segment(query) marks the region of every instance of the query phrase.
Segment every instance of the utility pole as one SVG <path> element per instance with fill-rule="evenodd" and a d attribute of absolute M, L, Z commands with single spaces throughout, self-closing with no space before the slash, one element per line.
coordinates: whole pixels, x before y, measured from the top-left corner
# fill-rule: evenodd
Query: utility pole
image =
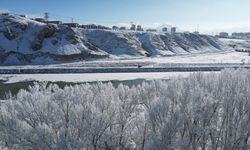
<path fill-rule="evenodd" d="M 49 18 L 49 13 L 47 12 L 44 13 L 44 17 L 45 19 L 47 24 L 48 24 Z"/>

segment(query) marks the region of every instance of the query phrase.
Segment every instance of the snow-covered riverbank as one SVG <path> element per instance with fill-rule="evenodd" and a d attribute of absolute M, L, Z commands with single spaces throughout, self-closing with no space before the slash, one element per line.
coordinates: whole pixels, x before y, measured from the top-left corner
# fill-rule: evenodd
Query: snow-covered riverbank
<path fill-rule="evenodd" d="M 0 75 L 0 80 L 4 80 L 5 82 L 4 83 L 6 84 L 19 82 L 38 81 L 61 82 L 59 81 L 66 82 L 72 82 L 76 83 L 89 82 L 96 82 L 109 81 L 116 80 L 120 81 L 129 80 L 141 79 L 150 80 L 163 79 L 167 79 L 180 76 L 181 77 L 186 77 L 192 73 L 190 72 L 176 72 L 174 73 L 114 73 L 84 74 L 30 74 L 10 75 Z"/>

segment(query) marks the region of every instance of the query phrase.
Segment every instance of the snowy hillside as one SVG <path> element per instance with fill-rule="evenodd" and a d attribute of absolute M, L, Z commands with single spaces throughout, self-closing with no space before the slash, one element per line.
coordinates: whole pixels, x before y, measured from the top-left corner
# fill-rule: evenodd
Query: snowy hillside
<path fill-rule="evenodd" d="M 237 51 L 249 51 L 250 47 L 250 40 L 248 39 L 232 39 L 222 38 L 219 40 L 225 43 L 225 44 L 233 48 Z"/>
<path fill-rule="evenodd" d="M 138 32 L 124 31 L 98 30 L 89 30 L 77 28 L 73 29 L 62 25 L 46 24 L 37 22 L 33 20 L 15 15 L 0 16 L 0 65 L 27 64 L 49 64 L 85 60 L 91 58 L 97 59 L 100 58 L 104 58 L 113 56 L 126 57 L 143 57 L 184 54 L 191 53 L 196 53 L 221 51 L 225 50 L 225 45 L 217 39 L 213 37 L 205 35 L 200 35 L 188 33 L 167 34 L 161 33 Z"/>
<path fill-rule="evenodd" d="M 110 54 L 117 55 L 147 56 L 164 55 L 171 55 L 180 54 L 195 53 L 219 51 L 223 50 L 225 47 L 224 43 L 221 42 L 217 39 L 211 36 L 205 35 L 201 35 L 189 33 L 178 33 L 174 34 L 164 33 L 140 32 L 126 31 L 119 31 L 97 30 L 84 30 L 78 29 L 77 32 L 81 36 L 86 38 L 90 43 L 103 50 Z"/>

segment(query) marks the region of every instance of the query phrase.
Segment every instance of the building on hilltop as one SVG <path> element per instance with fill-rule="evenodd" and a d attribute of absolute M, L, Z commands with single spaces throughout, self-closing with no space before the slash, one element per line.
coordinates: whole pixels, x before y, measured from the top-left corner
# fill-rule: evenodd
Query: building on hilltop
<path fill-rule="evenodd" d="M 115 30 L 119 30 L 119 27 L 115 26 L 112 26 L 112 29 Z"/>
<path fill-rule="evenodd" d="M 58 24 L 56 25 L 62 24 L 62 21 L 58 21 L 56 20 L 54 21 L 47 21 L 47 23 L 54 24 Z"/>
<path fill-rule="evenodd" d="M 168 32 L 168 28 L 167 27 L 163 27 L 162 30 L 162 32 Z"/>
<path fill-rule="evenodd" d="M 10 13 L 0 13 L 1 16 L 6 16 L 10 15 Z"/>
<path fill-rule="evenodd" d="M 85 25 L 81 25 L 78 27 L 85 29 L 97 29 L 99 27 L 97 25 L 93 24 L 89 24 Z"/>
<path fill-rule="evenodd" d="M 61 24 L 69 27 L 75 28 L 79 27 L 79 24 L 77 23 L 63 23 Z"/>
<path fill-rule="evenodd" d="M 249 32 L 245 33 L 241 32 L 237 33 L 236 32 L 232 33 L 231 37 L 234 38 L 239 39 L 243 39 L 250 38 L 250 33 Z"/>
<path fill-rule="evenodd" d="M 120 27 L 119 30 L 126 30 L 126 27 Z"/>
<path fill-rule="evenodd" d="M 34 20 L 38 22 L 45 23 L 47 21 L 43 18 L 35 18 Z"/>
<path fill-rule="evenodd" d="M 106 30 L 111 30 L 111 28 L 106 26 L 100 25 L 99 26 L 98 24 L 97 29 Z"/>
<path fill-rule="evenodd" d="M 171 29 L 171 33 L 176 33 L 176 27 L 172 27 Z"/>
<path fill-rule="evenodd" d="M 137 26 L 136 30 L 139 31 L 143 31 L 143 29 L 141 25 L 137 25 Z"/>
<path fill-rule="evenodd" d="M 196 34 L 199 34 L 199 31 L 195 31 L 192 33 Z"/>
<path fill-rule="evenodd" d="M 155 29 L 148 29 L 145 31 L 150 32 L 157 32 L 157 30 Z"/>
<path fill-rule="evenodd" d="M 17 15 L 24 18 L 28 18 L 28 16 L 23 14 L 19 14 L 21 15 Z"/>
<path fill-rule="evenodd" d="M 136 29 L 136 25 L 135 24 L 131 24 L 130 30 L 131 30 L 135 31 Z"/>
<path fill-rule="evenodd" d="M 229 33 L 225 32 L 220 32 L 219 35 L 219 37 L 224 38 L 228 38 L 229 37 Z"/>
<path fill-rule="evenodd" d="M 107 30 L 111 30 L 111 28 L 105 26 L 92 24 L 87 24 L 89 25 L 79 25 L 80 28 L 87 29 L 96 29 Z"/>

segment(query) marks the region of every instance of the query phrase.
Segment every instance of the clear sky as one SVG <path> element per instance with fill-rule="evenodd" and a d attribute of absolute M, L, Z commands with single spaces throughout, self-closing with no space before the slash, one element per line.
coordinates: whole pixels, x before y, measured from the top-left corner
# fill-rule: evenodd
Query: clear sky
<path fill-rule="evenodd" d="M 44 12 L 49 12 L 51 18 L 64 20 L 65 21 L 71 21 L 71 18 L 80 23 L 96 23 L 108 25 L 123 23 L 130 23 L 131 21 L 146 26 L 154 26 L 164 24 L 174 25 L 184 30 L 194 31 L 198 24 L 199 24 L 201 32 L 231 31 L 250 31 L 250 0 L 0 0 L 0 11 L 9 11 L 17 13 L 23 13 L 35 15 L 43 15 Z"/>

